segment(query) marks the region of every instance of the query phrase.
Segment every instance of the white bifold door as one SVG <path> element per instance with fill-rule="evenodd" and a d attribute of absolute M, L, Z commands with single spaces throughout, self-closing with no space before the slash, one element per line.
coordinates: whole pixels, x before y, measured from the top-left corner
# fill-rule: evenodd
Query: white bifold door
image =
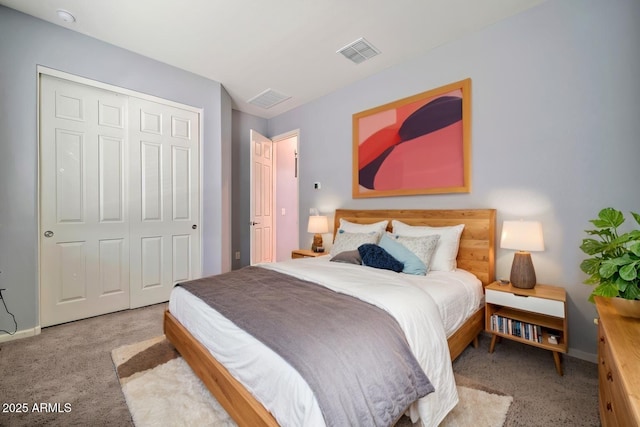
<path fill-rule="evenodd" d="M 200 277 L 199 180 L 199 112 L 131 96 L 43 74 L 40 89 L 40 260 L 41 326 L 47 326 L 120 310 L 166 301 L 175 283 Z"/>

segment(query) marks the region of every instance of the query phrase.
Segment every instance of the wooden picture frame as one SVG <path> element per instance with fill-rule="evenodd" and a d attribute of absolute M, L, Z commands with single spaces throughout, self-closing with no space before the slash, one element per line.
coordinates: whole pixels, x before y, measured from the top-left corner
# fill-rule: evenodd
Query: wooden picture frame
<path fill-rule="evenodd" d="M 353 156 L 352 197 L 357 198 L 453 193 L 469 193 L 471 186 L 471 78 L 463 80 L 354 114 L 353 119 Z"/>

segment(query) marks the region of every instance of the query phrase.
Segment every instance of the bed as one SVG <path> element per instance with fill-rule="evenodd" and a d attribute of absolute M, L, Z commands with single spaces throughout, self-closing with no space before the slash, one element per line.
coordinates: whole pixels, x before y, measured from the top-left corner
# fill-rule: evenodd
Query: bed
<path fill-rule="evenodd" d="M 334 230 L 338 230 L 341 219 L 357 224 L 370 224 L 384 220 L 389 220 L 389 228 L 392 220 L 399 220 L 408 225 L 440 227 L 464 224 L 456 260 L 458 268 L 475 275 L 484 286 L 494 280 L 495 213 L 494 209 L 448 210 L 352 210 L 340 209 L 335 212 L 335 225 Z M 272 415 L 240 381 L 230 374 L 227 368 L 229 361 L 222 363 L 215 358 L 207 346 L 194 337 L 198 333 L 189 331 L 172 313 L 172 305 L 177 314 L 179 304 L 174 301 L 166 313 L 164 321 L 165 334 L 216 398 L 239 425 L 258 426 L 258 425 L 277 426 L 278 422 Z M 447 331 L 446 337 L 448 352 L 452 361 L 471 343 L 477 346 L 477 336 L 483 330 L 484 314 L 481 304 L 453 331 Z M 192 305 L 187 311 L 197 311 Z"/>

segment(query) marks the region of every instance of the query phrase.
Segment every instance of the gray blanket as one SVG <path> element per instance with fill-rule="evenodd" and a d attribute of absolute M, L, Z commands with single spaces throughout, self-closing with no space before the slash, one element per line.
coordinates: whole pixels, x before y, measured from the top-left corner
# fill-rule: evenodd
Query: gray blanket
<path fill-rule="evenodd" d="M 315 395 L 327 426 L 391 426 L 401 417 L 411 403 L 435 390 L 411 352 L 403 332 L 393 317 L 383 310 L 353 297 L 335 292 L 316 284 L 274 271 L 257 267 L 247 267 L 240 270 L 179 284 L 210 305 L 216 310 L 276 352 L 301 374 Z"/>

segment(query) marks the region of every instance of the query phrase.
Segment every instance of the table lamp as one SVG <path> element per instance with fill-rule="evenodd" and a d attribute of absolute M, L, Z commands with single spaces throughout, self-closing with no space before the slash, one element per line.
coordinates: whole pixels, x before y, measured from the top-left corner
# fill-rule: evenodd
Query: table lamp
<path fill-rule="evenodd" d="M 534 288 L 536 284 L 536 277 L 534 268 L 529 251 L 544 251 L 544 246 L 543 235 L 541 223 L 537 221 L 504 221 L 502 231 L 500 247 L 506 249 L 513 249 L 517 250 L 513 259 L 510 277 L 510 282 L 514 287 L 528 289 Z"/>
<path fill-rule="evenodd" d="M 329 231 L 328 227 L 328 223 L 327 216 L 315 215 L 309 216 L 308 229 L 308 233 L 314 233 L 313 243 L 311 248 L 313 252 L 324 252 L 323 243 L 321 234 Z"/>

